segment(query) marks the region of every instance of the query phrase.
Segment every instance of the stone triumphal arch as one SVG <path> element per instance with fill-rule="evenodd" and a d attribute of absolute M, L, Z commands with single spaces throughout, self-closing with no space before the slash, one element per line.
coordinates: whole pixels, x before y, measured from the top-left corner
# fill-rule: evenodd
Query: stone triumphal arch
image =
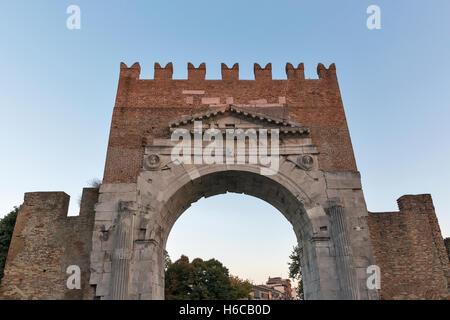
<path fill-rule="evenodd" d="M 303 253 L 302 265 L 305 299 L 364 299 L 421 297 L 442 298 L 448 294 L 448 257 L 429 195 L 405 196 L 399 199 L 400 213 L 369 213 L 366 206 L 343 107 L 334 64 L 327 68 L 320 63 L 317 69 L 319 79 L 305 79 L 303 65 L 286 65 L 287 80 L 272 80 L 270 63 L 264 68 L 254 64 L 255 80 L 240 80 L 237 63 L 231 69 L 222 63 L 222 80 L 206 80 L 204 63 L 197 68 L 188 64 L 188 80 L 173 80 L 171 62 L 164 68 L 155 63 L 154 80 L 140 79 L 140 67 L 137 63 L 129 67 L 122 63 L 116 100 L 112 121 L 103 182 L 100 188 L 84 189 L 79 217 L 67 217 L 68 196 L 61 192 L 41 192 L 27 193 L 18 217 L 8 257 L 4 280 L 0 292 L 5 298 L 110 299 L 164 299 L 164 251 L 171 228 L 182 213 L 194 202 L 201 198 L 229 192 L 242 193 L 262 199 L 277 208 L 291 224 Z M 230 130 L 245 132 L 265 132 L 269 137 L 266 145 L 271 162 L 251 162 L 252 156 L 261 155 L 261 149 L 255 150 L 249 139 L 240 145 L 232 139 L 233 147 L 220 145 L 214 152 L 214 157 L 225 161 L 207 162 L 202 156 L 212 140 L 195 140 L 196 135 L 203 136 L 212 128 L 218 137 L 225 137 Z M 175 157 L 173 151 L 181 142 L 176 132 L 183 132 L 194 139 L 187 144 L 192 152 L 188 162 Z M 80 289 L 68 289 L 66 269 L 74 264 L 81 269 Z M 381 288 L 368 285 L 369 270 L 375 265 L 381 270 Z"/>

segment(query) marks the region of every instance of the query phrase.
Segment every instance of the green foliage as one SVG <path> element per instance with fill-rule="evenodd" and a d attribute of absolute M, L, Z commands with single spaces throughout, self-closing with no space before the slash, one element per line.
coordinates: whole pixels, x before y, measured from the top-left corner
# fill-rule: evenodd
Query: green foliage
<path fill-rule="evenodd" d="M 167 300 L 219 300 L 247 298 L 253 286 L 247 281 L 243 281 L 236 277 L 230 277 L 228 269 L 218 260 L 212 259 L 205 261 L 199 258 L 195 259 L 189 263 L 189 258 L 183 255 L 180 259 L 169 265 L 166 271 L 165 280 L 165 294 Z"/>
<path fill-rule="evenodd" d="M 302 300 L 304 299 L 303 284 L 301 265 L 302 251 L 302 250 L 298 245 L 293 248 L 293 251 L 289 257 L 292 261 L 288 263 L 289 267 L 289 276 L 290 278 L 298 280 L 298 285 L 297 292 L 298 298 Z"/>
<path fill-rule="evenodd" d="M 235 295 L 234 299 L 245 299 L 249 298 L 249 294 L 253 289 L 253 285 L 250 281 L 241 279 L 239 277 L 231 275 L 229 279 L 230 279 L 231 285 L 232 288 L 235 293 Z"/>
<path fill-rule="evenodd" d="M 15 206 L 14 210 L 9 213 L 4 217 L 0 221 L 0 281 L 3 277 L 3 273 L 8 251 L 12 236 L 17 216 L 18 210 Z"/>
<path fill-rule="evenodd" d="M 183 255 L 180 259 L 171 264 L 168 268 L 165 275 L 165 294 L 167 300 L 188 300 L 191 293 L 194 281 L 193 277 L 194 273 L 194 266 L 189 262 L 189 258 Z"/>
<path fill-rule="evenodd" d="M 194 268 L 194 281 L 192 289 L 191 298 L 195 300 L 212 300 L 231 299 L 233 295 L 230 281 L 229 280 L 229 271 L 219 261 L 212 259 L 204 261 L 198 257 L 191 262 Z"/>
<path fill-rule="evenodd" d="M 164 251 L 164 261 L 165 265 L 164 269 L 166 273 L 168 269 L 172 263 L 172 262 L 169 255 L 167 251 Z"/>

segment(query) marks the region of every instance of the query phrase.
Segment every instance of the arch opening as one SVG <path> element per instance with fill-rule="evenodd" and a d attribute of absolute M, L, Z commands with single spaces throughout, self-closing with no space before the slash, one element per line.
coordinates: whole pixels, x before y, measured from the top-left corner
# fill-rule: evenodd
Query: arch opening
<path fill-rule="evenodd" d="M 182 255 L 189 257 L 189 260 L 200 258 L 205 261 L 212 259 L 218 260 L 229 270 L 229 274 L 251 282 L 255 285 L 265 284 L 269 277 L 278 277 L 291 279 L 292 290 L 298 286 L 298 282 L 289 276 L 289 258 L 297 241 L 291 225 L 277 209 L 263 200 L 250 196 L 233 193 L 228 193 L 207 198 L 202 198 L 185 211 L 175 223 L 169 235 L 166 247 L 167 253 L 172 263 L 178 260 Z M 166 270 L 166 290 L 167 288 L 167 268 Z"/>
<path fill-rule="evenodd" d="M 173 179 L 174 183 L 169 185 L 166 190 L 161 191 L 168 197 L 162 203 L 153 225 L 159 226 L 152 231 L 152 237 L 161 245 L 158 246 L 159 268 L 154 279 L 159 282 L 161 296 L 163 300 L 164 286 L 164 255 L 168 238 L 173 226 L 179 218 L 192 204 L 202 198 L 208 198 L 216 195 L 230 193 L 243 194 L 261 199 L 276 208 L 287 220 L 291 224 L 297 239 L 298 246 L 302 249 L 303 257 L 301 262 L 304 285 L 305 298 L 321 299 L 320 292 L 320 282 L 318 278 L 316 252 L 314 245 L 310 240 L 313 234 L 313 227 L 305 208 L 300 199 L 301 190 L 295 190 L 295 185 L 279 174 L 272 177 L 261 175 L 252 171 L 236 170 L 221 170 L 198 175 L 195 179 L 184 180 L 180 179 Z"/>

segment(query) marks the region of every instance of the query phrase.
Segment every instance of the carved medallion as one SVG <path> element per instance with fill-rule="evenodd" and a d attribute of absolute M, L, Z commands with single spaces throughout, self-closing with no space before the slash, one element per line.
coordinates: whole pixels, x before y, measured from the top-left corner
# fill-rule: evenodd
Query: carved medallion
<path fill-rule="evenodd" d="M 314 163 L 314 160 L 312 156 L 308 155 L 302 155 L 297 158 L 297 165 L 304 170 L 309 170 L 313 167 Z"/>
<path fill-rule="evenodd" d="M 158 169 L 161 163 L 160 157 L 156 154 L 151 154 L 145 159 L 144 164 L 145 168 L 148 170 L 154 170 Z"/>

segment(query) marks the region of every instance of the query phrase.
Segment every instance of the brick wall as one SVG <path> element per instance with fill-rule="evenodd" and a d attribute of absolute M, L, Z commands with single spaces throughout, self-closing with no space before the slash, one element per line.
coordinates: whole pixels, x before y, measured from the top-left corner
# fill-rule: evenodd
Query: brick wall
<path fill-rule="evenodd" d="M 445 238 L 444 241 L 446 247 L 447 253 L 449 257 L 450 260 L 450 237 L 447 238 Z"/>
<path fill-rule="evenodd" d="M 255 105 L 256 110 L 285 118 L 290 118 L 310 128 L 313 141 L 320 149 L 319 161 L 321 168 L 326 171 L 356 171 L 356 165 L 339 88 L 334 64 L 327 69 L 320 63 L 317 69 L 319 79 L 304 79 L 303 64 L 295 68 L 289 63 L 286 68 L 288 80 L 272 80 L 271 65 L 262 68 L 255 63 L 255 80 L 239 80 L 239 68 L 237 64 L 231 69 L 222 64 L 222 80 L 205 80 L 206 65 L 202 64 L 198 69 L 189 64 L 187 80 L 172 80 L 172 65 L 169 64 L 164 68 L 155 63 L 155 79 L 139 79 L 140 67 L 137 63 L 129 68 L 122 62 L 116 101 L 112 121 L 103 183 L 135 182 L 142 165 L 143 146 L 151 143 L 153 138 L 170 137 L 168 125 L 170 120 L 202 111 L 208 108 L 213 97 L 221 104 L 231 103 L 238 104 Z"/>
<path fill-rule="evenodd" d="M 79 216 L 68 218 L 67 213 L 70 197 L 62 192 L 41 192 L 25 193 L 24 204 L 20 207 L 5 267 L 5 275 L 0 286 L 0 299 L 89 299 L 93 297 L 93 288 L 89 288 L 89 258 L 92 245 L 92 234 L 94 218 L 94 207 L 98 197 L 98 189 L 86 188 L 83 192 Z M 81 290 L 68 290 L 66 286 L 67 275 L 66 268 L 70 265 L 78 265 L 81 270 Z"/>
<path fill-rule="evenodd" d="M 380 295 L 382 299 L 439 299 L 448 297 L 449 262 L 444 243 L 437 220 L 432 200 L 430 195 L 407 195 L 398 199 L 399 212 L 369 213 L 368 221 L 376 264 L 381 268 L 381 286 Z"/>

